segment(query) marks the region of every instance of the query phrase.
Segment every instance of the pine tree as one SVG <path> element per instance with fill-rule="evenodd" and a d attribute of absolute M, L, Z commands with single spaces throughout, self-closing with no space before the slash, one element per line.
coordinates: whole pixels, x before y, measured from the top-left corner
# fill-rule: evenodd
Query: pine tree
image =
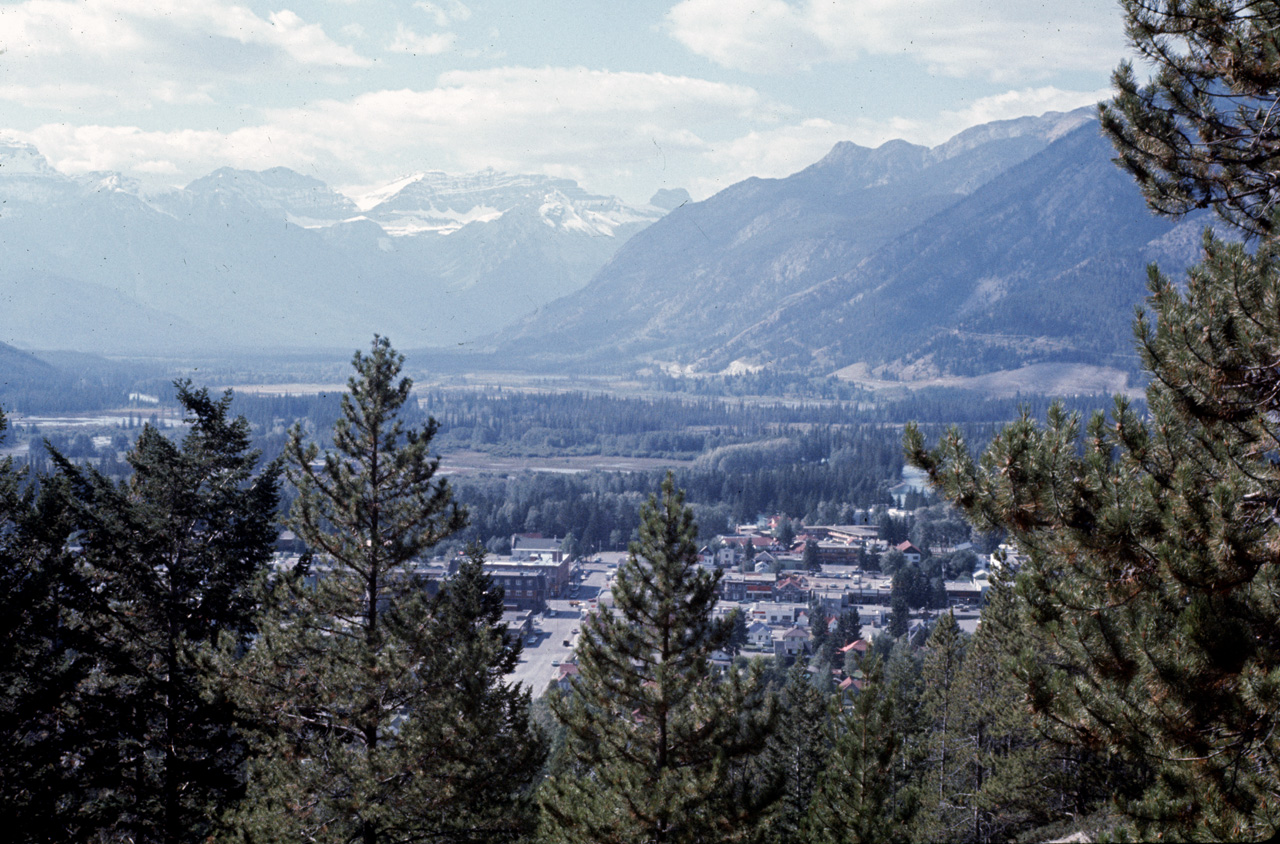
<path fill-rule="evenodd" d="M 572 768 L 544 783 L 542 836 L 548 841 L 605 844 L 616 842 L 702 842 L 758 840 L 764 815 L 777 794 L 770 784 L 760 785 L 757 763 L 774 720 L 758 671 L 745 678 L 735 668 L 718 677 L 711 664 L 712 654 L 726 645 L 730 630 L 712 617 L 719 578 L 697 566 L 697 534 L 692 513 L 668 473 L 659 497 L 653 495 L 641 510 L 640 538 L 617 573 L 613 590 L 615 608 L 602 607 L 585 621 L 578 649 L 579 677 L 566 696 L 552 698 L 553 711 L 566 726 Z"/>
<path fill-rule="evenodd" d="M 817 541 L 812 539 L 806 539 L 802 559 L 802 567 L 807 571 L 816 573 L 821 571 L 821 564 L 819 554 L 819 547 Z"/>
<path fill-rule="evenodd" d="M 1045 740 L 1035 728 L 1016 673 L 1016 657 L 1025 652 L 1033 661 L 1043 657 L 1043 646 L 1019 619 L 1013 586 L 997 576 L 985 599 L 982 622 L 966 648 L 960 674 L 952 691 L 955 702 L 956 774 L 951 795 L 955 820 L 950 840 L 981 842 L 1006 841 L 1052 827 L 1055 839 L 1100 820 L 1105 826 L 1108 800 L 1115 793 L 1133 793 L 1135 784 L 1141 782 L 1140 772 L 1115 765 L 1115 758 L 1103 750 L 1058 745 Z"/>
<path fill-rule="evenodd" d="M 843 647 L 861 638 L 862 625 L 858 609 L 856 605 L 844 611 L 838 616 L 836 629 L 833 635 L 839 648 Z"/>
<path fill-rule="evenodd" d="M 1122 0 L 1130 42 L 1156 70 L 1150 85 L 1140 86 L 1130 65 L 1122 65 L 1115 75 L 1118 96 L 1102 110 L 1103 126 L 1155 211 L 1173 215 L 1208 206 L 1247 237 L 1256 251 L 1205 236 L 1203 262 L 1191 270 L 1185 292 L 1152 268 L 1149 317 L 1140 313 L 1135 328 L 1151 380 L 1146 418 L 1124 401 L 1086 423 L 1055 406 L 1042 426 L 1025 417 L 1004 430 L 975 462 L 957 431 L 928 453 L 917 430 L 907 433 L 908 453 L 979 526 L 1007 530 L 1028 559 L 1017 576 L 1017 610 L 1028 638 L 1045 645 L 1037 658 L 1019 660 L 1018 673 L 1041 728 L 1054 740 L 1083 749 L 1110 748 L 1152 779 L 1143 799 L 1119 798 L 1142 834 L 1241 840 L 1274 836 L 1280 828 L 1274 796 L 1280 786 L 1280 653 L 1276 550 L 1280 545 L 1280 464 L 1276 463 L 1279 339 L 1276 222 L 1280 5 L 1250 0 Z"/>
<path fill-rule="evenodd" d="M 1280 81 L 1280 4 L 1250 0 L 1122 0 L 1128 39 L 1144 66 L 1155 66 L 1156 72 L 1147 85 L 1140 84 L 1131 63 L 1123 63 L 1113 76 L 1118 96 L 1101 109 L 1102 124 L 1119 153 L 1118 163 L 1136 178 L 1153 210 L 1177 216 L 1197 208 L 1213 207 L 1228 222 L 1253 236 L 1275 233 L 1275 202 L 1280 183 L 1280 123 L 1276 119 Z"/>
<path fill-rule="evenodd" d="M 896 577 L 892 582 L 891 597 L 891 611 L 889 624 L 887 630 L 888 634 L 896 638 L 904 636 L 908 632 L 910 621 L 910 610 L 909 599 L 906 591 L 900 584 L 900 579 Z"/>
<path fill-rule="evenodd" d="M 949 612 L 941 615 L 929 638 L 923 664 L 922 714 L 925 720 L 924 745 L 924 776 L 917 826 L 920 840 L 952 840 L 956 838 L 956 827 L 965 821 L 963 807 L 956 806 L 955 795 L 963 772 L 959 752 L 959 732 L 960 702 L 957 688 L 964 656 L 963 636 L 953 615 Z"/>
<path fill-rule="evenodd" d="M 134 474 L 123 486 L 54 454 L 69 517 L 77 530 L 78 568 L 100 598 L 78 621 L 92 630 L 93 673 L 77 689 L 76 708 L 83 736 L 77 770 L 83 794 L 92 795 L 82 811 L 109 820 L 106 834 L 140 842 L 195 840 L 213 832 L 219 814 L 241 794 L 244 754 L 232 703 L 207 689 L 212 676 L 203 657 L 219 637 L 243 645 L 253 631 L 253 583 L 272 557 L 278 492 L 275 466 L 258 473 L 259 454 L 249 448 L 249 423 L 229 417 L 230 393 L 217 400 L 181 381 L 176 388 L 191 427 L 179 446 L 148 424 L 128 457 Z"/>
<path fill-rule="evenodd" d="M 730 635 L 725 646 L 726 652 L 733 656 L 737 656 L 740 652 L 749 642 L 749 629 L 747 623 L 747 615 L 741 608 L 735 607 L 726 617 L 730 631 Z"/>
<path fill-rule="evenodd" d="M 834 698 L 830 718 L 830 737 L 833 747 L 826 770 L 822 773 L 805 822 L 801 840 L 818 844 L 889 844 L 908 841 L 908 825 L 914 810 L 914 802 L 895 800 L 897 789 L 895 770 L 901 737 L 892 727 L 895 703 L 893 694 L 885 685 L 882 667 L 878 659 L 870 657 L 866 664 L 864 685 L 847 710 Z"/>
<path fill-rule="evenodd" d="M 925 750 L 926 727 L 921 704 L 923 690 L 921 657 L 904 636 L 895 640 L 888 636 L 877 637 L 876 657 L 883 649 L 879 643 L 886 641 L 891 643 L 884 665 L 884 684 L 887 694 L 893 698 L 886 731 L 893 735 L 898 746 L 893 758 L 893 775 L 891 782 L 890 812 L 894 817 L 913 818 L 918 810 Z"/>
<path fill-rule="evenodd" d="M 1206 236 L 1205 261 L 1191 272 L 1185 294 L 1154 270 L 1151 287 L 1155 324 L 1140 316 L 1136 326 L 1153 380 L 1148 392 L 1149 423 L 1121 398 L 1109 421 L 1099 413 L 1090 422 L 1080 451 L 1081 420 L 1055 407 L 1042 427 L 1025 418 L 1001 432 L 977 464 L 955 431 L 933 452 L 924 451 L 918 430 L 909 430 L 907 446 L 914 460 L 984 529 L 1006 528 L 1028 556 L 1017 582 L 1027 627 L 1051 647 L 1039 660 L 1019 666 L 1032 706 L 1053 738 L 1087 748 L 1110 747 L 1155 770 L 1156 781 L 1145 799 L 1127 806 L 1142 831 L 1236 839 L 1269 836 L 1280 830 L 1273 794 L 1280 785 L 1280 578 L 1276 565 L 1280 480 L 1276 362 L 1280 357 L 1280 264 L 1273 241 L 1263 241 L 1255 254 Z"/>
<path fill-rule="evenodd" d="M 91 795 L 86 791 L 79 768 L 88 764 L 89 718 L 77 723 L 79 691 L 94 670 L 92 631 L 78 620 L 96 605 L 96 595 L 67 548 L 72 529 L 61 495 L 51 494 L 52 479 L 42 477 L 40 495 L 24 471 L 17 470 L 10 458 L 0 459 L 0 823 L 14 842 L 87 840 L 111 824 L 112 818 L 93 815 Z M 0 412 L 0 436 L 8 425 Z"/>
<path fill-rule="evenodd" d="M 769 829 L 769 844 L 800 844 L 807 840 L 801 830 L 821 773 L 827 763 L 830 738 L 827 724 L 829 696 L 818 690 L 810 680 L 802 663 L 798 662 L 787 672 L 787 682 L 779 697 L 779 717 L 777 729 L 769 742 L 769 749 L 765 763 L 775 774 L 783 786 L 782 796 Z"/>
<path fill-rule="evenodd" d="M 398 377 L 404 360 L 384 338 L 376 337 L 369 356 L 358 353 L 333 439 L 335 450 L 322 459 L 295 427 L 288 449 L 288 474 L 299 490 L 290 521 L 295 531 L 316 556 L 308 569 L 280 577 L 271 592 L 261 635 L 245 659 L 230 670 L 239 696 L 254 713 L 257 725 L 247 804 L 234 820 L 238 836 L 245 841 L 504 841 L 527 831 L 530 815 L 522 810 L 525 794 L 542 761 L 542 748 L 528 721 L 528 695 L 503 681 L 518 659 L 520 640 L 508 640 L 501 618 L 502 596 L 482 573 L 478 550 L 433 599 L 413 566 L 420 554 L 464 524 L 430 449 L 435 423 L 408 429 L 401 418 L 411 394 L 411 380 Z"/>

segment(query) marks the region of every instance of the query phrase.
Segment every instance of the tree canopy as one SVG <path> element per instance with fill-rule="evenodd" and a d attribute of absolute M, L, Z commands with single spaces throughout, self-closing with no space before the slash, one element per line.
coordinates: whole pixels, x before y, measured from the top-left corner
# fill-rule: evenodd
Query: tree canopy
<path fill-rule="evenodd" d="M 1118 150 L 1118 163 L 1136 178 L 1153 210 L 1176 216 L 1198 208 L 1214 208 L 1224 220 L 1251 236 L 1272 234 L 1276 229 L 1276 205 L 1280 190 L 1280 4 L 1266 0 L 1122 0 L 1127 36 L 1142 66 L 1155 66 L 1154 76 L 1143 85 L 1130 61 L 1122 64 L 1113 76 L 1118 95 L 1101 109 L 1102 124 Z"/>

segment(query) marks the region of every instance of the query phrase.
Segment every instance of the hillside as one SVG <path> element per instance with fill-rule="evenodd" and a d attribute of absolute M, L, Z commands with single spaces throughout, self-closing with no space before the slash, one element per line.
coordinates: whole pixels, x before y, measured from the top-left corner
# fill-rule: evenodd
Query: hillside
<path fill-rule="evenodd" d="M 720 372 L 762 367 L 828 374 L 862 363 L 864 373 L 890 379 L 972 375 L 1050 361 L 1133 368 L 1130 326 L 1133 305 L 1143 297 L 1146 264 L 1155 259 L 1175 272 L 1195 259 L 1201 219 L 1176 224 L 1150 215 L 1133 185 L 1110 163 L 1111 152 L 1088 111 L 980 126 L 933 150 L 895 141 L 873 150 L 840 143 L 820 162 L 786 179 L 744 181 L 701 203 L 686 205 L 633 239 L 581 290 L 542 309 L 497 344 L 497 356 L 553 366 L 625 369 L 651 361 L 675 372 Z"/>

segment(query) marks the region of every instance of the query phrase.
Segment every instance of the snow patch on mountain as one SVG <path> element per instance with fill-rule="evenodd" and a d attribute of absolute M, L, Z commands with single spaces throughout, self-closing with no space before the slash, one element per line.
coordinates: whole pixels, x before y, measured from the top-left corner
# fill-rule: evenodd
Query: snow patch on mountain
<path fill-rule="evenodd" d="M 613 237 L 622 226 L 647 225 L 665 214 L 661 208 L 628 206 L 616 198 L 590 194 L 571 180 L 525 174 L 511 174 L 489 169 L 457 176 L 433 170 L 405 176 L 379 189 L 352 198 L 355 206 L 392 236 L 450 235 L 473 223 L 493 223 L 512 213 L 539 219 L 545 225 L 566 233 Z"/>
<path fill-rule="evenodd" d="M 64 178 L 50 165 L 48 161 L 34 146 L 10 137 L 0 135 L 0 176 L 25 175 L 35 175 L 49 177 Z"/>

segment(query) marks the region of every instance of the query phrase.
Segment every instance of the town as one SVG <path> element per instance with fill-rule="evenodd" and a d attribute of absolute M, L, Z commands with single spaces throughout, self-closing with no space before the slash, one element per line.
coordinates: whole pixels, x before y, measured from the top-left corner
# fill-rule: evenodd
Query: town
<path fill-rule="evenodd" d="M 838 637 L 849 628 L 839 622 L 846 614 L 857 619 L 858 634 L 827 646 L 839 656 L 829 666 L 833 685 L 843 691 L 859 688 L 862 673 L 857 667 L 876 633 L 889 628 L 893 613 L 894 573 L 900 565 L 918 566 L 925 558 L 968 553 L 977 557 L 977 567 L 968 575 L 942 581 L 945 598 L 901 596 L 910 613 L 903 620 L 909 641 L 927 633 L 938 611 L 949 610 L 967 634 L 976 630 L 991 571 L 1018 564 L 1018 551 L 1002 544 L 989 554 L 978 557 L 971 542 L 919 549 L 908 539 L 892 545 L 870 524 L 802 526 L 796 533 L 786 516 L 776 515 L 739 527 L 733 535 L 717 535 L 699 550 L 699 566 L 720 573 L 718 616 L 741 618 L 741 634 L 732 653 L 718 652 L 714 661 L 727 666 L 735 656 L 770 657 L 783 666 L 814 656 L 817 645 L 813 615 L 817 612 L 827 636 Z M 487 559 L 483 570 L 504 593 L 504 622 L 511 634 L 525 640 L 521 661 L 510 679 L 541 695 L 552 682 L 564 687 L 577 672 L 575 648 L 585 617 L 612 602 L 611 587 L 616 570 L 628 554 L 614 551 L 578 556 L 565 553 L 563 538 L 530 533 L 511 536 L 511 554 Z M 418 573 L 437 584 L 448 577 L 458 562 L 423 564 Z M 889 516 L 906 520 L 910 512 L 890 509 Z M 296 557 L 284 554 L 276 564 L 286 567 Z"/>

